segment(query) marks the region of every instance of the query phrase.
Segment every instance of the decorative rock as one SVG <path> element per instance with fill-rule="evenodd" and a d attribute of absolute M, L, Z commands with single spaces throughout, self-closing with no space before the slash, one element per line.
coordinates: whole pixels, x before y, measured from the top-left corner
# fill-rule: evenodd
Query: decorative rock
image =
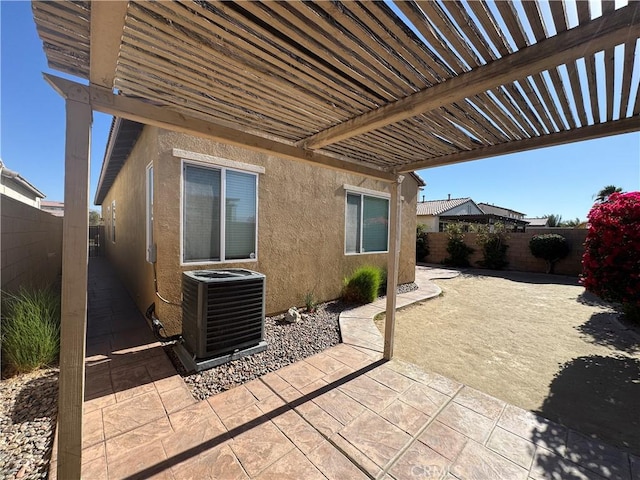
<path fill-rule="evenodd" d="M 284 321 L 290 323 L 299 323 L 301 319 L 300 313 L 298 311 L 296 307 L 291 307 L 287 312 L 284 317 Z"/>

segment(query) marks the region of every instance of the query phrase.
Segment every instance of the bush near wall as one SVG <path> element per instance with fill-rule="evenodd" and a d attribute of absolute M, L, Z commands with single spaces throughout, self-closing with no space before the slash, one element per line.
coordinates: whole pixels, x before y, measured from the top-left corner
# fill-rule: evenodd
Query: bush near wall
<path fill-rule="evenodd" d="M 559 228 L 531 228 L 524 232 L 510 233 L 508 242 L 509 248 L 506 255 L 506 259 L 509 263 L 506 269 L 516 271 L 545 273 L 547 266 L 545 260 L 534 258 L 529 249 L 530 240 L 535 234 L 556 233 L 564 236 L 571 247 L 571 251 L 567 257 L 557 263 L 554 273 L 562 275 L 577 276 L 582 273 L 582 256 L 584 252 L 584 243 L 587 233 L 587 229 Z M 426 260 L 429 263 L 442 264 L 447 255 L 447 235 L 442 232 L 429 232 L 430 253 Z M 478 249 L 469 258 L 471 265 L 478 265 L 478 261 L 483 260 L 482 252 Z M 465 243 L 470 246 L 476 245 L 476 233 L 467 233 L 465 237 Z"/>

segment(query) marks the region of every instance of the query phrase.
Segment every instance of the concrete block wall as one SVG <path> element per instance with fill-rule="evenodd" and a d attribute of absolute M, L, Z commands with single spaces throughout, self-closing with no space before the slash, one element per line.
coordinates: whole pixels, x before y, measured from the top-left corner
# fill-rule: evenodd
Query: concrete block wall
<path fill-rule="evenodd" d="M 3 194 L 0 199 L 0 239 L 1 261 L 0 283 L 3 291 L 16 291 L 20 286 L 31 287 L 42 287 L 52 284 L 58 280 L 61 273 L 62 235 L 63 218 L 54 216 L 46 212 L 20 202 Z"/>
<path fill-rule="evenodd" d="M 509 263 L 507 270 L 544 273 L 546 269 L 546 261 L 533 257 L 529 249 L 529 241 L 535 234 L 555 233 L 565 237 L 571 248 L 569 255 L 564 259 L 558 262 L 555 267 L 555 273 L 564 275 L 577 276 L 583 271 L 581 262 L 584 251 L 584 243 L 588 229 L 554 228 L 548 229 L 529 229 L 525 232 L 513 233 L 509 234 L 507 256 Z M 447 244 L 447 234 L 443 232 L 430 232 L 428 236 L 430 253 L 426 261 L 432 263 L 442 263 L 447 256 L 446 248 Z M 471 266 L 476 267 L 478 261 L 482 260 L 482 254 L 479 247 L 476 243 L 476 234 L 467 233 L 465 237 L 465 243 L 476 250 L 470 257 Z"/>

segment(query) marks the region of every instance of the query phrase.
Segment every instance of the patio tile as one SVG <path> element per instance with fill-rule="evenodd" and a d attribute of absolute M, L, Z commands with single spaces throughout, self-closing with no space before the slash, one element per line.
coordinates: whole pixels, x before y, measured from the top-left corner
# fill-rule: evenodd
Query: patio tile
<path fill-rule="evenodd" d="M 219 419 L 214 416 L 203 416 L 205 417 L 195 418 L 193 422 L 176 430 L 170 435 L 162 438 L 162 444 L 168 456 L 172 457 L 191 450 L 196 453 L 223 445 L 229 442 L 230 438 L 226 430 Z"/>
<path fill-rule="evenodd" d="M 488 442 L 487 447 L 498 453 L 524 468 L 529 469 L 532 463 L 536 448 L 535 444 L 526 440 L 519 436 L 509 432 L 497 426 L 492 433 Z"/>
<path fill-rule="evenodd" d="M 388 387 L 397 392 L 401 393 L 405 391 L 415 383 L 414 381 L 384 366 L 380 366 L 366 373 L 367 376 Z"/>
<path fill-rule="evenodd" d="M 538 447 L 535 455 L 530 473 L 530 477 L 535 480 L 551 480 L 560 479 L 583 480 L 603 480 L 603 477 L 595 473 L 577 465 L 569 460 L 559 455 L 544 448 Z"/>
<path fill-rule="evenodd" d="M 259 425 L 242 433 L 229 444 L 249 476 L 254 476 L 293 449 L 294 445 L 281 433 L 273 423 L 269 422 Z"/>
<path fill-rule="evenodd" d="M 481 392 L 465 385 L 460 392 L 454 397 L 454 402 L 466 407 L 495 421 L 500 415 L 505 406 L 505 402 Z"/>
<path fill-rule="evenodd" d="M 330 480 L 366 480 L 369 478 L 357 467 L 341 452 L 328 442 L 324 441 L 323 443 L 310 453 L 307 454 L 307 458 Z"/>
<path fill-rule="evenodd" d="M 313 402 L 342 424 L 345 425 L 357 417 L 365 409 L 361 404 L 344 393 L 337 389 L 333 389 L 313 399 Z"/>
<path fill-rule="evenodd" d="M 323 352 L 307 358 L 306 362 L 325 373 L 326 374 L 330 374 L 341 368 L 345 366 L 343 363 L 331 356 Z"/>
<path fill-rule="evenodd" d="M 150 392 L 155 390 L 152 380 L 145 366 L 141 365 L 130 368 L 126 368 L 112 369 L 111 374 L 112 382 L 116 397 L 117 402 L 129 399 L 135 396 Z"/>
<path fill-rule="evenodd" d="M 181 480 L 205 480 L 209 479 L 240 480 L 248 479 L 238 460 L 230 448 L 227 444 L 219 447 L 210 449 L 175 465 L 170 468 L 175 478 Z"/>
<path fill-rule="evenodd" d="M 375 412 L 379 412 L 392 402 L 398 396 L 397 392 L 368 377 L 364 376 L 359 376 L 340 386 L 340 390 Z"/>
<path fill-rule="evenodd" d="M 467 437 L 447 426 L 437 421 L 429 425 L 418 439 L 438 453 L 452 461 L 455 459 L 462 450 L 467 441 Z"/>
<path fill-rule="evenodd" d="M 188 428 L 199 422 L 203 417 L 212 417 L 217 418 L 212 408 L 206 400 L 202 400 L 197 403 L 169 415 L 169 419 L 172 427 L 175 431 Z"/>
<path fill-rule="evenodd" d="M 291 387 L 290 385 L 275 372 L 271 372 L 261 377 L 262 382 L 270 388 L 274 393 L 279 393 Z"/>
<path fill-rule="evenodd" d="M 268 467 L 255 478 L 258 480 L 298 480 L 302 479 L 309 480 L 325 480 L 326 478 L 299 450 L 295 449 Z"/>
<path fill-rule="evenodd" d="M 109 463 L 115 460 L 119 457 L 126 454 L 131 450 L 135 448 L 161 439 L 173 433 L 170 423 L 168 418 L 162 418 L 158 420 L 147 424 L 125 433 L 109 439 L 106 442 L 106 452 Z"/>
<path fill-rule="evenodd" d="M 477 479 L 505 480 L 525 480 L 528 474 L 527 470 L 513 463 L 490 450 L 475 442 L 469 441 L 451 468 L 451 473 L 461 480 Z"/>
<path fill-rule="evenodd" d="M 635 455 L 630 455 L 631 476 L 632 480 L 640 480 L 640 457 L 634 456 Z"/>
<path fill-rule="evenodd" d="M 443 394 L 427 386 L 416 383 L 406 391 L 400 395 L 399 399 L 427 415 L 432 416 L 450 400 L 450 398 Z"/>
<path fill-rule="evenodd" d="M 86 448 L 104 440 L 104 433 L 103 414 L 102 410 L 96 410 L 83 415 L 83 433 L 82 442 L 83 448 Z"/>
<path fill-rule="evenodd" d="M 258 378 L 246 383 L 245 386 L 259 402 L 275 394 L 260 378 Z"/>
<path fill-rule="evenodd" d="M 261 420 L 266 421 L 266 415 L 255 405 L 251 405 L 241 411 L 222 420 L 223 423 L 227 430 L 231 432 L 234 436 L 251 427 Z M 234 430 L 234 432 L 230 431 Z"/>
<path fill-rule="evenodd" d="M 449 396 L 454 396 L 463 385 L 460 383 L 448 378 L 438 374 L 432 374 L 433 378 L 429 385 L 430 387 L 439 391 Z"/>
<path fill-rule="evenodd" d="M 293 410 L 289 410 L 275 417 L 272 420 L 279 430 L 304 453 L 307 454 L 313 450 L 325 440 L 316 429 L 315 429 L 296 412 Z"/>
<path fill-rule="evenodd" d="M 258 402 L 256 405 L 263 413 L 269 416 L 276 415 L 283 410 L 288 408 L 286 401 L 278 395 L 272 395 Z"/>
<path fill-rule="evenodd" d="M 411 435 L 416 434 L 424 425 L 428 421 L 430 417 L 409 405 L 399 400 L 395 400 L 390 404 L 380 413 L 380 416 Z"/>
<path fill-rule="evenodd" d="M 146 366 L 153 381 L 158 381 L 166 378 L 170 378 L 176 376 L 176 369 L 165 353 L 161 350 L 158 355 L 153 357 L 145 362 Z"/>
<path fill-rule="evenodd" d="M 85 373 L 85 394 L 84 399 L 89 400 L 106 395 L 114 393 L 114 392 L 109 371 L 105 371 L 99 374 L 91 374 L 88 372 Z"/>
<path fill-rule="evenodd" d="M 567 429 L 563 426 L 527 411 L 512 405 L 507 405 L 499 419 L 497 425 L 538 445 L 563 455 L 566 448 Z"/>
<path fill-rule="evenodd" d="M 300 389 L 313 382 L 321 378 L 325 375 L 322 371 L 303 361 L 299 361 L 281 369 L 278 371 L 278 375 L 286 381 L 292 386 L 297 389 Z"/>
<path fill-rule="evenodd" d="M 155 442 L 130 450 L 113 462 L 109 461 L 109 479 L 116 479 L 129 477 L 140 478 L 174 478 L 169 470 L 159 472 L 152 474 L 143 473 L 146 469 L 151 469 L 159 463 L 167 459 L 167 456 L 159 440 Z M 88 476 L 84 478 L 92 478 Z"/>
<path fill-rule="evenodd" d="M 166 414 L 158 393 L 154 390 L 153 392 L 143 394 L 107 407 L 102 410 L 105 436 L 107 439 L 136 428 L 150 422 L 164 417 Z"/>
<path fill-rule="evenodd" d="M 346 365 L 353 367 L 359 366 L 365 363 L 371 363 L 371 357 L 364 353 L 352 347 L 345 344 L 339 344 L 324 351 L 328 354 Z"/>
<path fill-rule="evenodd" d="M 83 463 L 81 469 L 82 478 L 94 480 L 108 480 L 107 466 L 107 462 L 105 457 L 95 458 L 92 462 Z"/>
<path fill-rule="evenodd" d="M 372 412 L 365 410 L 358 418 L 341 430 L 340 435 L 361 451 L 377 464 L 382 467 L 412 438 L 406 433 L 386 420 Z"/>
<path fill-rule="evenodd" d="M 316 380 L 301 388 L 297 389 L 303 396 L 307 396 L 314 397 L 318 395 L 323 388 L 327 386 L 327 382 L 321 378 Z"/>
<path fill-rule="evenodd" d="M 182 409 L 197 402 L 186 385 L 182 384 L 177 388 L 161 392 L 160 393 L 161 400 L 167 413 L 171 413 Z"/>
<path fill-rule="evenodd" d="M 180 387 L 185 386 L 184 380 L 177 374 L 173 374 L 153 381 L 154 384 L 157 391 L 160 393 Z M 150 370 L 148 367 L 147 369 L 150 374 Z"/>
<path fill-rule="evenodd" d="M 467 408 L 452 402 L 436 417 L 438 421 L 454 429 L 479 443 L 483 444 L 487 439 L 494 425 L 493 421 Z"/>
<path fill-rule="evenodd" d="M 425 445 L 419 442 L 415 442 L 407 450 L 396 462 L 388 472 L 397 480 L 428 479 L 440 479 L 447 473 L 450 461 Z"/>
<path fill-rule="evenodd" d="M 295 407 L 295 410 L 301 414 L 314 428 L 327 437 L 329 437 L 342 428 L 343 426 L 340 422 L 327 413 L 314 403 L 310 402 L 307 402 Z"/>
<path fill-rule="evenodd" d="M 395 359 L 385 363 L 385 367 L 390 369 L 424 385 L 429 385 L 435 378 L 433 375 L 426 372 L 415 365 Z"/>
<path fill-rule="evenodd" d="M 239 386 L 212 396 L 207 400 L 213 409 L 218 415 L 222 419 L 230 416 L 256 403 L 256 399 L 246 387 L 242 386 Z"/>
<path fill-rule="evenodd" d="M 344 381 L 344 379 L 355 371 L 355 369 L 348 366 L 344 366 L 324 376 L 323 379 L 325 381 L 329 384 L 334 383 L 339 383 Z"/>
<path fill-rule="evenodd" d="M 85 400 L 83 405 L 83 409 L 85 414 L 93 411 L 104 408 L 108 406 L 116 403 L 116 398 L 114 393 L 105 393 L 105 394 L 97 396 L 90 400 Z"/>
<path fill-rule="evenodd" d="M 568 440 L 566 454 L 566 458 L 583 467 L 607 478 L 619 480 L 631 480 L 630 466 L 628 454 L 610 445 L 570 430 L 568 436 Z"/>
<path fill-rule="evenodd" d="M 105 442 L 100 442 L 88 447 L 82 449 L 82 464 L 90 462 L 102 457 L 105 457 Z M 52 457 L 53 460 L 53 454 Z"/>
<path fill-rule="evenodd" d="M 379 466 L 360 449 L 352 444 L 338 433 L 337 433 L 330 437 L 330 443 L 334 445 L 338 450 L 342 452 L 348 460 L 358 466 L 361 470 L 365 472 L 372 478 L 378 478 L 383 472 L 380 466 Z"/>

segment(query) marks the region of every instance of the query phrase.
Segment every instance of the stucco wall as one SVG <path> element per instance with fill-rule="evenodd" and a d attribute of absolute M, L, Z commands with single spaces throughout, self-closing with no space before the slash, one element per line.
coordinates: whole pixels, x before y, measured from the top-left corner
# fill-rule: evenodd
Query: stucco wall
<path fill-rule="evenodd" d="M 294 305 L 303 305 L 305 293 L 311 292 L 321 301 L 337 298 L 340 294 L 343 278 L 361 264 L 386 265 L 387 254 L 344 255 L 345 193 L 344 184 L 388 192 L 388 184 L 357 176 L 253 152 L 243 149 L 167 131 L 158 131 L 158 158 L 155 164 L 155 234 L 158 256 L 157 266 L 159 291 L 164 297 L 177 303 L 181 297 L 181 271 L 205 268 L 246 268 L 267 274 L 266 310 L 268 314 L 280 312 Z M 192 266 L 180 264 L 181 159 L 172 155 L 175 148 L 265 167 L 265 173 L 259 175 L 258 194 L 258 249 L 256 261 Z M 413 281 L 415 273 L 415 239 L 417 182 L 408 175 L 403 183 L 402 250 L 399 273 L 400 283 Z M 181 328 L 181 307 L 155 302 L 159 316 L 170 332 L 179 332 Z M 135 257 L 144 259 L 144 250 L 136 248 Z M 126 213 L 118 208 L 118 214 L 122 219 Z M 137 235 L 143 238 L 143 230 L 139 229 Z M 139 221 L 140 229 L 145 222 Z M 138 197 L 143 198 L 141 190 Z"/>
<path fill-rule="evenodd" d="M 153 277 L 152 265 L 146 261 L 146 166 L 157 157 L 157 129 L 147 126 L 141 136 L 105 198 L 102 205 L 102 216 L 105 221 L 105 252 L 108 259 L 113 264 L 138 307 L 143 313 L 154 300 Z M 116 203 L 116 241 L 112 243 L 110 207 L 114 199 Z"/>
<path fill-rule="evenodd" d="M 417 224 L 422 224 L 426 225 L 427 231 L 430 232 L 438 232 L 439 228 L 439 216 L 427 215 L 417 215 Z"/>
<path fill-rule="evenodd" d="M 564 259 L 558 262 L 555 267 L 555 273 L 564 275 L 577 276 L 583 271 L 581 262 L 584 251 L 584 243 L 588 229 L 552 228 L 538 229 L 528 228 L 526 232 L 510 233 L 507 242 L 509 247 L 507 251 L 507 259 L 509 263 L 507 269 L 511 270 L 531 272 L 546 272 L 546 261 L 533 257 L 529 249 L 529 241 L 534 235 L 552 233 L 559 234 L 565 237 L 571 248 L 569 255 Z M 426 260 L 427 262 L 440 263 L 447 257 L 446 247 L 447 243 L 447 234 L 444 232 L 428 233 L 430 253 Z M 471 266 L 477 266 L 477 261 L 482 259 L 482 253 L 476 243 L 476 234 L 467 233 L 465 237 L 465 243 L 476 250 L 470 257 Z"/>
<path fill-rule="evenodd" d="M 20 286 L 31 287 L 40 287 L 49 285 L 57 281 L 61 273 L 62 235 L 63 219 L 9 197 L 2 195 L 0 199 L 1 225 L 0 243 L 1 247 L 1 287 L 3 291 L 10 291 L 17 290 Z"/>

